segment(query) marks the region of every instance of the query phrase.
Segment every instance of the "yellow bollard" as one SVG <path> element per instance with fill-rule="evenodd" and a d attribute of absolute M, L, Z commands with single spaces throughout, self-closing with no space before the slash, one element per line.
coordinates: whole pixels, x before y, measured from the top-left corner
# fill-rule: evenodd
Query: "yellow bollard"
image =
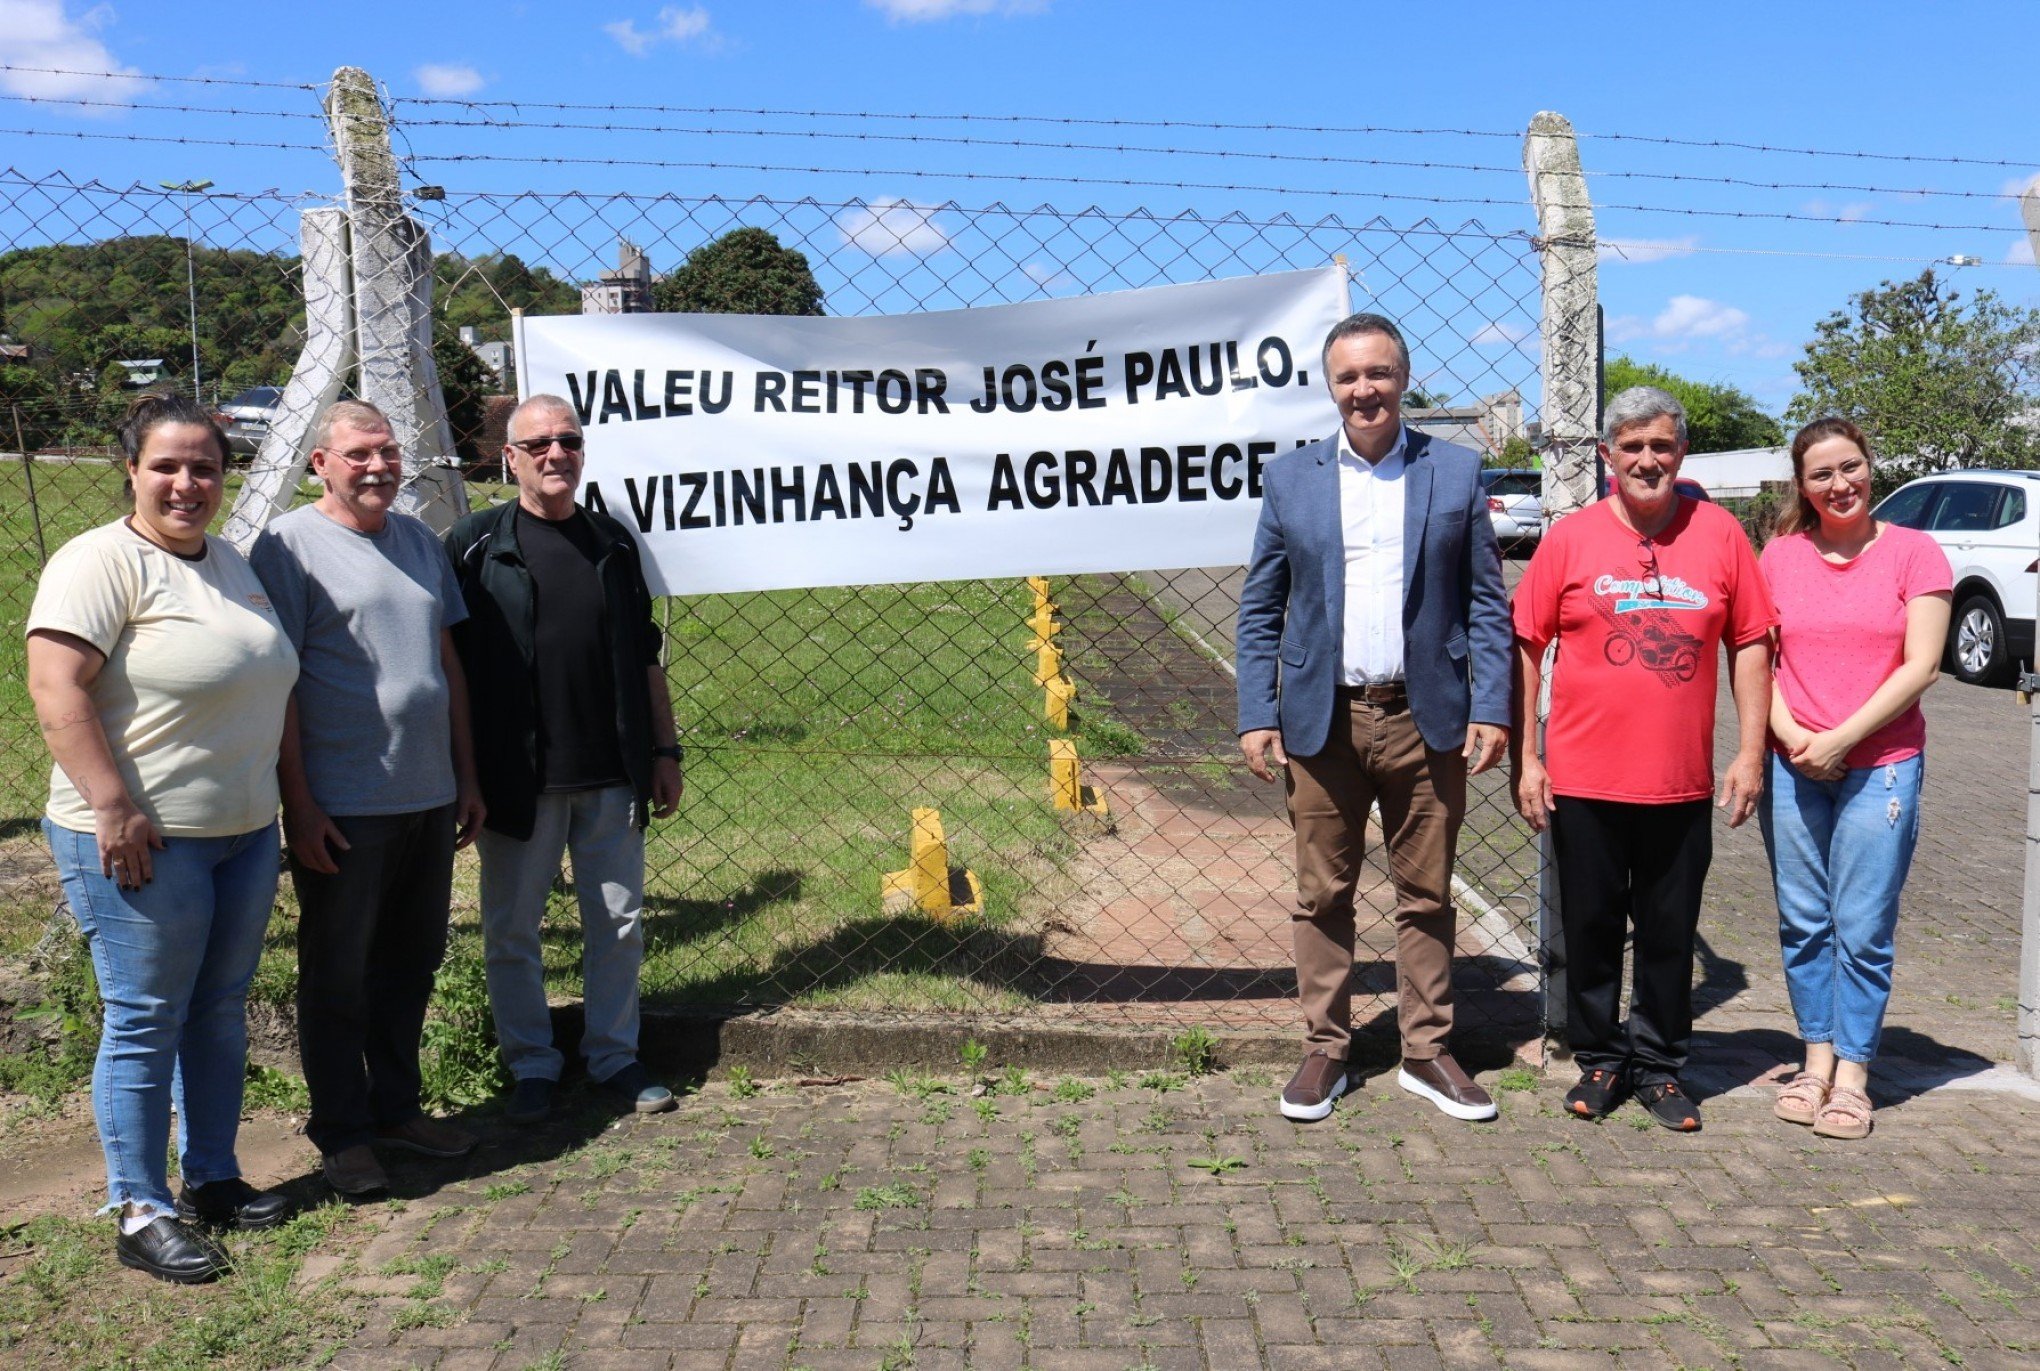
<path fill-rule="evenodd" d="M 1050 739 L 1049 744 L 1051 793 L 1055 808 L 1104 815 L 1108 812 L 1107 801 L 1094 788 L 1082 784 L 1079 761 L 1075 741 L 1067 739 Z"/>
<path fill-rule="evenodd" d="M 1064 625 L 1053 618 L 1051 614 L 1040 610 L 1023 622 L 1031 630 L 1033 637 L 1030 647 L 1037 650 L 1042 643 L 1050 640 L 1063 629 Z"/>
<path fill-rule="evenodd" d="M 1034 612 L 1037 617 L 1046 617 L 1054 614 L 1059 607 L 1051 597 L 1048 578 L 1044 577 L 1028 577 L 1027 582 L 1034 597 Z"/>
<path fill-rule="evenodd" d="M 1062 674 L 1062 653 L 1052 642 L 1043 642 L 1037 650 L 1034 672 L 1034 684 L 1044 685 Z"/>
<path fill-rule="evenodd" d="M 916 910 L 944 923 L 960 914 L 974 914 L 982 911 L 982 888 L 974 872 L 949 867 L 948 850 L 939 811 L 931 807 L 916 807 L 912 812 L 911 863 L 901 871 L 883 873 L 882 902 L 886 913 L 902 913 Z"/>
<path fill-rule="evenodd" d="M 1075 694 L 1073 683 L 1066 676 L 1058 675 L 1045 682 L 1045 717 L 1048 723 L 1058 729 L 1067 730 L 1069 726 L 1069 716 L 1070 706 Z"/>

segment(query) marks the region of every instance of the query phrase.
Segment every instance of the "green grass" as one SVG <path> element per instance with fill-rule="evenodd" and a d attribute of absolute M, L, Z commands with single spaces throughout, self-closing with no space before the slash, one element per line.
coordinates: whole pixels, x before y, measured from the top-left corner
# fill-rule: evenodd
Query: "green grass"
<path fill-rule="evenodd" d="M 0 1230 L 0 1244 L 27 1257 L 0 1286 L 0 1363 L 12 1366 L 61 1366 L 69 1368 L 256 1368 L 316 1364 L 358 1327 L 358 1318 L 347 1299 L 327 1286 L 302 1286 L 296 1279 L 306 1253 L 353 1219 L 345 1206 L 333 1204 L 300 1215 L 279 1230 L 230 1238 L 235 1272 L 213 1285 L 182 1287 L 125 1275 L 114 1261 L 112 1222 L 43 1217 Z"/>
<path fill-rule="evenodd" d="M 658 606 L 668 634 L 668 673 L 689 759 L 682 812 L 653 828 L 648 847 L 645 988 L 648 1001 L 693 1004 L 797 1003 L 815 1007 L 1010 1010 L 1030 1004 L 1029 968 L 1040 956 L 1043 919 L 1069 887 L 1060 873 L 1096 820 L 1059 814 L 1048 805 L 1046 730 L 1023 622 L 1033 603 L 1022 581 L 923 584 L 669 599 Z M 49 770 L 24 687 L 21 632 L 39 573 L 36 528 L 47 550 L 123 512 L 119 466 L 35 463 L 33 508 L 20 464 L 0 464 L 0 553 L 10 589 L 0 600 L 0 880 L 16 867 L 30 874 L 0 888 L 0 957 L 19 956 L 43 937 L 56 896 L 37 826 Z M 907 866 L 912 808 L 940 810 L 954 866 L 970 869 L 984 886 L 984 912 L 950 921 L 881 910 L 880 875 Z M 571 891 L 561 887 L 549 907 L 544 941 L 549 984 L 570 997 L 578 991 L 581 939 Z M 252 999 L 287 1003 L 295 984 L 294 900 L 286 879 Z M 1138 752 L 1142 738 L 1102 710 L 1089 710 L 1075 736 L 1085 759 Z M 477 878 L 471 853 L 456 868 L 454 959 L 473 953 Z M 440 1094 L 453 1101 L 488 1086 L 482 1066 L 461 1062 Z M 504 492 L 477 483 L 469 491 L 478 504 Z"/>

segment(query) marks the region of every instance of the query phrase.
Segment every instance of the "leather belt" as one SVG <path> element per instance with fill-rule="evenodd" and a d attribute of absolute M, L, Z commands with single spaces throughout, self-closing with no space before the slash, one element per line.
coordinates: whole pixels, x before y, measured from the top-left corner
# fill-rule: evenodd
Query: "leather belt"
<path fill-rule="evenodd" d="M 1377 704 L 1396 704 L 1407 700 L 1406 685 L 1402 680 L 1383 684 L 1361 685 L 1341 685 L 1336 688 L 1339 698 Z"/>

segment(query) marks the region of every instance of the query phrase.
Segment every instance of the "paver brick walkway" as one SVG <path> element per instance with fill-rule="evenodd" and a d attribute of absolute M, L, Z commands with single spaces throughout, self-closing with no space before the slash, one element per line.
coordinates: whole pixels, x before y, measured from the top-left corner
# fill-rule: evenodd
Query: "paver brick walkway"
<path fill-rule="evenodd" d="M 1457 1124 L 1377 1076 L 1322 1125 L 1295 1126 L 1272 1113 L 1276 1083 L 1251 1072 L 1191 1081 L 1093 1081 L 975 1099 L 869 1083 L 737 1097 L 716 1084 L 668 1116 L 627 1120 L 562 1160 L 544 1131 L 488 1147 L 459 1178 L 416 1164 L 396 1171 L 406 1202 L 353 1258 L 313 1257 L 304 1279 L 334 1279 L 369 1299 L 370 1321 L 335 1367 L 522 1368 L 1087 1368 L 1728 1367 L 2030 1367 L 2040 1360 L 2040 1104 L 2011 1094 L 1942 1092 L 1887 1107 L 1866 1143 L 1833 1143 L 1770 1119 L 1767 1100 L 1749 1091 L 1708 1101 L 1705 1132 L 1675 1136 L 1644 1122 L 1633 1105 L 1600 1126 L 1562 1116 L 1558 1083 L 1504 1095 L 1499 1123 Z M 447 1272 L 436 1294 L 413 1273 L 422 1270 Z"/>

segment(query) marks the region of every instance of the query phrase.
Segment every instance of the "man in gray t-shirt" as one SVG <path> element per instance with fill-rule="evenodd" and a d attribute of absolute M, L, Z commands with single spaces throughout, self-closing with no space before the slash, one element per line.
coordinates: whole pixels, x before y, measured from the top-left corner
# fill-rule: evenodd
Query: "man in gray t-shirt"
<path fill-rule="evenodd" d="M 423 1115 L 418 1054 L 425 1011 L 445 948 L 453 852 L 471 841 L 484 816 L 473 761 L 465 683 L 449 630 L 467 614 L 451 565 L 437 537 L 418 519 L 393 512 L 402 460 L 387 419 L 372 404 L 342 400 L 323 415 L 311 461 L 326 490 L 318 502 L 283 515 L 259 536 L 250 559 L 300 657 L 301 671 L 287 716 L 279 769 L 289 861 L 300 905 L 298 1014 L 301 1056 L 312 1105 L 308 1130 L 330 1184 L 347 1195 L 371 1194 L 388 1188 L 375 1143 L 434 1156 L 463 1156 L 477 1141 L 468 1131 Z"/>

